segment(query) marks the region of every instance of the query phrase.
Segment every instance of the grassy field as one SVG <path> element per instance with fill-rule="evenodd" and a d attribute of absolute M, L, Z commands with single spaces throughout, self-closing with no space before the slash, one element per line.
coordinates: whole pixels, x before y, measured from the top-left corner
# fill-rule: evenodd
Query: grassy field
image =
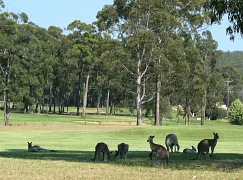
<path fill-rule="evenodd" d="M 11 113 L 11 126 L 7 127 L 0 125 L 0 161 L 1 165 L 0 172 L 0 179 L 98 179 L 164 179 L 242 179 L 243 175 L 243 143 L 242 126 L 234 126 L 223 120 L 219 121 L 207 121 L 205 125 L 200 127 L 200 121 L 192 120 L 191 126 L 184 126 L 182 121 L 178 127 L 176 120 L 167 120 L 163 122 L 163 126 L 156 127 L 151 125 L 151 120 L 145 120 L 143 127 L 137 127 L 135 121 L 135 117 L 117 116 L 100 116 L 90 115 L 85 118 L 79 116 L 53 115 L 21 114 Z M 179 153 L 170 153 L 170 167 L 165 167 L 157 166 L 155 154 L 153 160 L 149 160 L 150 149 L 147 140 L 148 136 L 155 135 L 155 143 L 164 145 L 165 136 L 170 133 L 177 134 L 181 148 Z M 94 155 L 94 147 L 99 142 L 104 142 L 108 144 L 111 151 L 116 150 L 117 144 L 124 142 L 129 144 L 128 159 L 113 159 L 108 162 L 91 162 L 90 160 Z M 180 153 L 186 148 L 197 145 L 200 140 L 213 137 L 213 132 L 219 132 L 219 138 L 213 158 L 198 160 L 192 160 L 197 155 L 193 154 L 186 154 Z M 35 153 L 27 152 L 27 142 L 30 141 L 43 147 L 57 150 L 57 152 L 39 152 Z M 0 112 L 0 116 L 3 117 L 2 112 Z"/>

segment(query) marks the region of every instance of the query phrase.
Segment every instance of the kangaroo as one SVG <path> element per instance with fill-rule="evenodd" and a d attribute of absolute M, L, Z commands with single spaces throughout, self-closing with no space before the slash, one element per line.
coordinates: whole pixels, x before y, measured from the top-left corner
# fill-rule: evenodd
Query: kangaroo
<path fill-rule="evenodd" d="M 120 159 L 123 159 L 123 156 L 126 160 L 127 156 L 127 153 L 129 149 L 129 145 L 124 143 L 120 143 L 122 144 L 118 144 L 118 150 L 115 151 L 115 158 L 118 156 L 120 156 Z"/>
<path fill-rule="evenodd" d="M 46 149 L 41 147 L 37 145 L 32 146 L 32 142 L 27 142 L 28 144 L 28 151 L 31 152 L 46 151 L 57 152 L 54 150 Z"/>
<path fill-rule="evenodd" d="M 187 148 L 186 147 L 183 151 L 183 153 L 196 153 L 197 151 L 195 147 L 193 145 L 191 149 Z"/>
<path fill-rule="evenodd" d="M 208 155 L 209 151 L 209 147 L 211 147 L 211 153 L 210 157 L 212 157 L 214 152 L 214 149 L 217 143 L 217 141 L 219 138 L 218 133 L 214 133 L 213 131 L 214 139 L 206 139 L 202 140 L 199 142 L 197 147 L 198 151 L 196 159 L 198 160 L 203 153 L 204 155 L 205 151 Z"/>
<path fill-rule="evenodd" d="M 91 160 L 93 161 L 97 161 L 98 157 L 99 159 L 99 154 L 102 153 L 103 153 L 103 161 L 104 161 L 110 160 L 111 156 L 111 153 L 113 152 L 110 152 L 108 147 L 107 144 L 103 143 L 105 142 L 102 142 L 98 143 L 95 147 L 95 155 L 93 159 Z"/>
<path fill-rule="evenodd" d="M 168 134 L 166 137 L 165 142 L 167 149 L 167 151 L 171 150 L 172 153 L 173 151 L 173 146 L 175 147 L 174 150 L 176 153 L 176 146 L 177 148 L 178 153 L 180 148 L 180 147 L 178 143 L 178 139 L 176 135 L 174 134 Z"/>
<path fill-rule="evenodd" d="M 152 151 L 149 156 L 151 160 L 152 158 L 153 151 L 154 152 L 156 152 L 157 160 L 158 165 L 160 165 L 162 162 L 164 166 L 166 163 L 168 167 L 169 159 L 169 153 L 166 149 L 166 148 L 161 145 L 153 143 L 153 138 L 156 136 L 149 136 L 148 140 L 146 141 L 149 142 L 150 146 L 150 147 Z"/>

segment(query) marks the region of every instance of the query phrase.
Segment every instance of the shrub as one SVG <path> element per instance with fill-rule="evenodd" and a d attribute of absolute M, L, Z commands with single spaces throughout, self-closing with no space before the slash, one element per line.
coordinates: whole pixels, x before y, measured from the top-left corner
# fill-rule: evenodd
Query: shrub
<path fill-rule="evenodd" d="M 230 115 L 230 121 L 232 124 L 241 125 L 243 124 L 243 103 L 238 99 L 236 99 L 236 100 L 232 102 L 230 109 L 231 110 Z"/>

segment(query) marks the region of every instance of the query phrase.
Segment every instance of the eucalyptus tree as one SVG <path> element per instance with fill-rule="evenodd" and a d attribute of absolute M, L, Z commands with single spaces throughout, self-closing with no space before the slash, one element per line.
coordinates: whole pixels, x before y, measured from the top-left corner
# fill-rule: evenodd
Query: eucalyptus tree
<path fill-rule="evenodd" d="M 204 125 L 207 102 L 208 89 L 213 87 L 209 87 L 211 77 L 215 67 L 217 58 L 217 42 L 213 40 L 211 33 L 209 31 L 205 31 L 204 33 L 203 31 L 202 38 L 199 34 L 195 39 L 196 43 L 196 46 L 199 50 L 200 55 L 201 59 L 201 66 L 199 70 L 198 82 L 199 86 L 198 88 L 200 92 L 202 97 L 201 102 L 201 125 Z"/>
<path fill-rule="evenodd" d="M 156 63 L 157 66 L 163 66 L 161 58 L 166 57 L 163 53 L 166 51 L 168 39 L 173 39 L 173 36 L 177 34 L 182 27 L 187 27 L 193 23 L 194 28 L 201 26 L 205 20 L 204 14 L 201 10 L 201 6 L 200 2 L 188 1 L 165 1 L 157 0 L 149 1 L 143 0 L 139 1 L 131 0 L 125 0 L 123 1 L 115 0 L 113 5 L 106 5 L 97 15 L 98 20 L 97 23 L 100 30 L 107 30 L 112 33 L 117 34 L 119 39 L 123 42 L 124 46 L 131 57 L 125 61 L 121 61 L 124 67 L 134 78 L 137 90 L 136 89 L 137 125 L 142 125 L 142 106 L 144 102 L 151 100 L 154 96 L 154 92 L 146 92 L 146 80 L 151 77 L 150 74 L 152 68 L 151 65 Z M 159 101 L 160 85 L 160 74 L 157 73 L 157 98 Z M 158 124 L 158 116 L 156 116 L 155 124 Z M 157 106 L 160 103 L 156 102 Z"/>
<path fill-rule="evenodd" d="M 22 36 L 22 32 L 19 23 L 26 23 L 28 20 L 27 15 L 23 13 L 22 14 L 18 14 L 3 12 L 5 13 L 0 14 L 0 37 L 1 41 L 0 46 L 0 65 L 2 81 L 2 85 L 4 108 L 4 121 L 6 126 L 9 125 L 10 105 L 10 99 L 12 102 L 15 101 L 14 90 L 18 89 L 14 84 L 17 78 L 19 78 L 19 72 L 22 70 L 18 70 L 23 53 L 22 53 L 24 48 L 22 45 L 26 42 L 26 38 Z"/>
<path fill-rule="evenodd" d="M 98 20 L 97 23 L 100 30 L 108 30 L 116 33 L 123 43 L 126 50 L 131 56 L 121 62 L 123 67 L 133 76 L 136 83 L 136 98 L 137 120 L 137 124 L 138 126 L 142 125 L 142 107 L 143 103 L 152 99 L 153 97 L 152 93 L 146 93 L 146 81 L 149 77 L 149 71 L 151 64 L 154 60 L 154 56 L 156 47 L 159 43 L 160 39 L 156 35 L 160 30 L 163 19 L 169 19 L 171 18 L 164 18 L 165 13 L 161 13 L 164 7 L 164 3 L 161 3 L 161 1 L 144 1 L 146 0 L 138 1 L 121 1 L 115 0 L 113 5 L 106 5 L 97 15 Z M 170 15 L 168 12 L 166 17 Z"/>
<path fill-rule="evenodd" d="M 45 93 L 47 108 L 46 107 L 47 112 L 52 110 L 51 105 L 54 104 L 54 108 L 53 110 L 55 113 L 56 107 L 57 104 L 58 106 L 59 113 L 62 113 L 64 110 L 64 104 L 66 103 L 68 109 L 68 104 L 70 96 L 72 89 L 72 84 L 70 76 L 71 73 L 66 61 L 66 53 L 70 47 L 71 44 L 68 41 L 65 35 L 61 34 L 64 32 L 59 27 L 51 26 L 50 26 L 47 31 L 49 40 L 48 42 L 48 46 L 46 46 L 50 49 L 48 52 L 48 56 L 44 62 L 42 63 L 46 64 L 42 67 L 47 68 L 47 70 L 49 70 L 44 72 L 44 78 L 46 85 Z"/>
<path fill-rule="evenodd" d="M 1 13 L 1 9 L 5 7 L 4 2 L 1 0 L 0 1 L 0 11 Z"/>
<path fill-rule="evenodd" d="M 122 66 L 121 61 L 121 59 L 126 59 L 128 54 L 125 52 L 122 44 L 119 40 L 115 39 L 112 39 L 109 35 L 105 33 L 103 39 L 103 40 L 99 47 L 100 60 L 96 67 L 96 72 L 95 70 L 97 81 L 94 82 L 98 85 L 97 90 L 101 92 L 98 94 L 103 94 L 103 97 L 105 97 L 106 103 L 106 115 L 111 114 L 109 113 L 114 113 L 115 107 L 117 105 L 121 102 L 124 97 L 124 89 L 125 89 L 131 92 L 130 88 L 128 88 L 130 83 L 129 76 L 125 70 Z M 110 107 L 110 112 L 109 110 Z"/>
<path fill-rule="evenodd" d="M 78 77 L 77 84 L 78 87 L 77 92 L 77 114 L 80 114 L 81 92 L 81 82 L 83 81 L 84 86 L 83 90 L 83 116 L 85 116 L 86 107 L 87 103 L 87 97 L 89 80 L 92 69 L 96 63 L 97 59 L 96 55 L 95 54 L 95 50 L 97 49 L 100 39 L 101 38 L 99 34 L 95 32 L 95 27 L 92 25 L 84 23 L 78 20 L 75 20 L 75 21 L 69 24 L 67 29 L 73 32 L 68 35 L 68 39 L 72 41 L 73 42 L 73 46 L 72 47 L 67 53 L 68 58 L 70 59 L 70 63 L 73 64 L 74 69 L 76 72 Z"/>
<path fill-rule="evenodd" d="M 226 15 L 227 15 L 228 20 L 230 23 L 231 24 L 227 27 L 226 32 L 230 35 L 230 39 L 234 40 L 235 36 L 235 34 L 240 34 L 242 37 L 243 33 L 243 4 L 242 0 L 206 0 L 205 4 L 204 2 L 204 7 L 211 12 L 211 23 L 214 23 L 222 20 L 225 14 Z"/>

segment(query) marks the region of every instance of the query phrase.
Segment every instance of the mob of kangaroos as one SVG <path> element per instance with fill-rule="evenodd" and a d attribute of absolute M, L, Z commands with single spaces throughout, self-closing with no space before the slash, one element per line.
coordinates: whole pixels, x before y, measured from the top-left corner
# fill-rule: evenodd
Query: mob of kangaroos
<path fill-rule="evenodd" d="M 155 136 L 151 136 L 150 135 L 146 142 L 149 142 L 151 153 L 149 154 L 150 160 L 152 160 L 152 156 L 154 151 L 156 154 L 157 160 L 157 164 L 159 165 L 163 164 L 168 166 L 169 164 L 169 159 L 170 155 L 169 151 L 173 152 L 173 146 L 174 148 L 174 152 L 179 151 L 180 147 L 179 145 L 177 136 L 174 134 L 168 134 L 165 139 L 165 142 L 166 148 L 163 146 L 159 144 L 154 144 L 153 140 Z M 197 150 L 193 145 L 191 149 L 189 148 L 185 148 L 182 153 L 197 153 L 197 157 L 193 160 L 198 160 L 201 156 L 205 154 L 207 155 L 209 152 L 209 148 L 211 148 L 211 153 L 210 157 L 212 157 L 214 152 L 215 146 L 217 145 L 217 141 L 219 137 L 218 133 L 213 132 L 214 138 L 212 139 L 204 139 L 202 140 L 198 143 Z M 102 160 L 106 161 L 111 159 L 111 153 L 112 153 L 109 149 L 107 144 L 103 142 L 101 142 L 96 144 L 95 149 L 95 153 L 94 158 L 90 159 L 93 161 L 98 161 L 100 157 L 100 153 L 101 154 L 103 155 Z M 127 157 L 127 153 L 129 149 L 129 145 L 125 143 L 120 143 L 117 147 L 114 158 L 118 156 L 122 159 L 126 159 Z M 55 150 L 48 149 L 41 147 L 37 145 L 32 146 L 32 142 L 27 142 L 28 144 L 28 151 L 31 152 L 47 151 L 56 152 Z"/>

